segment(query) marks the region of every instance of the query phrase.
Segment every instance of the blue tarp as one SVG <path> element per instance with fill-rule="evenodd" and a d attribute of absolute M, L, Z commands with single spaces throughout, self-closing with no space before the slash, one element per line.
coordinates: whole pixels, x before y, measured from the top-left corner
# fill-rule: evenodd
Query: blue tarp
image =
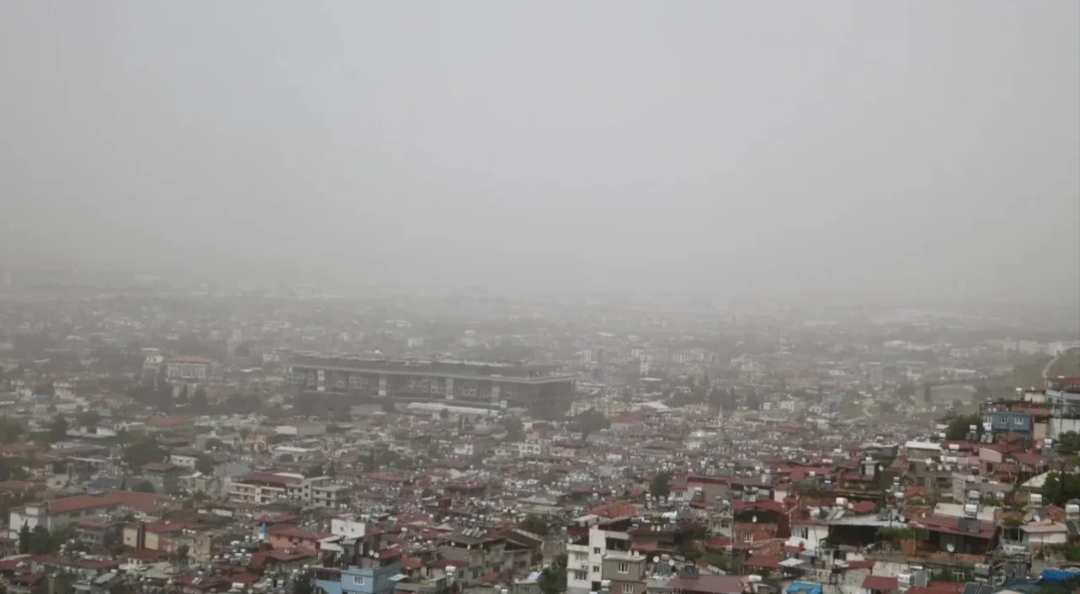
<path fill-rule="evenodd" d="M 1080 573 L 1062 569 L 1048 568 L 1043 570 L 1040 576 L 1040 580 L 1054 582 L 1063 581 L 1073 579 L 1080 577 Z"/>
<path fill-rule="evenodd" d="M 798 582 L 794 582 L 785 590 L 785 594 L 793 594 L 797 593 L 812 594 L 823 594 L 823 589 L 821 583 Z"/>

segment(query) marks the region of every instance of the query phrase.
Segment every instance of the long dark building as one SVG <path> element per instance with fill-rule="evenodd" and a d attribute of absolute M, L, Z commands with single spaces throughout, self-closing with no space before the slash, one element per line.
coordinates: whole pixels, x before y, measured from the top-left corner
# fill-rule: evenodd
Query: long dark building
<path fill-rule="evenodd" d="M 302 391 L 361 395 L 367 397 L 386 397 L 405 402 L 441 402 L 489 408 L 525 408 L 534 412 L 548 411 L 562 413 L 568 409 L 575 392 L 577 375 L 562 373 L 557 366 L 459 361 L 422 361 L 331 357 L 309 354 L 298 354 L 293 357 L 289 371 L 289 380 Z"/>

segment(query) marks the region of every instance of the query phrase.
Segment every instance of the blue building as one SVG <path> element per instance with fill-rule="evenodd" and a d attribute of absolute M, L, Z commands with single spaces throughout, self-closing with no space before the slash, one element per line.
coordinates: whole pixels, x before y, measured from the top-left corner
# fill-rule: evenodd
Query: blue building
<path fill-rule="evenodd" d="M 992 432 L 996 433 L 1003 432 L 1030 433 L 1032 431 L 1033 423 L 1031 414 L 1025 412 L 1003 411 L 988 411 L 984 417 L 984 422 L 989 424 Z"/>
<path fill-rule="evenodd" d="M 323 556 L 322 566 L 314 568 L 313 580 L 316 593 L 333 594 L 392 594 L 398 581 L 402 579 L 401 570 L 401 550 L 393 548 L 382 548 L 380 535 L 370 535 L 365 537 L 346 539 L 340 542 L 341 552 L 329 550 L 325 547 L 321 552 Z"/>

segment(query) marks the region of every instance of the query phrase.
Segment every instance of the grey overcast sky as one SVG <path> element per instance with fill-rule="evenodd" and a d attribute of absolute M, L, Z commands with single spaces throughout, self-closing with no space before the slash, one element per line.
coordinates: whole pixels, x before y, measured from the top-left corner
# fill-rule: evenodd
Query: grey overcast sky
<path fill-rule="evenodd" d="M 0 0 L 0 258 L 49 257 L 160 268 L 256 269 L 298 279 L 315 272 L 373 281 L 643 289 L 651 286 L 740 295 L 1080 303 L 1080 3 L 1071 0 L 751 1 L 720 0 L 346 1 Z"/>

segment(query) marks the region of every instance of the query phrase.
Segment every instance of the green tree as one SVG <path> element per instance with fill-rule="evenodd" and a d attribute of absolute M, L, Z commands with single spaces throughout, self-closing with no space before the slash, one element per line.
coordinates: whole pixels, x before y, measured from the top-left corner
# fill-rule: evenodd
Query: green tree
<path fill-rule="evenodd" d="M 913 399 L 916 392 L 916 388 L 914 384 L 910 383 L 905 383 L 898 387 L 897 393 L 899 397 L 907 399 Z"/>
<path fill-rule="evenodd" d="M 190 549 L 188 545 L 184 544 L 178 547 L 176 551 L 176 559 L 179 564 L 186 565 L 187 563 Z"/>
<path fill-rule="evenodd" d="M 83 427 L 96 427 L 100 423 L 101 415 L 95 410 L 88 410 L 80 413 L 76 418 L 77 425 Z"/>
<path fill-rule="evenodd" d="M 123 461 L 127 463 L 129 467 L 134 468 L 140 467 L 146 464 L 160 462 L 166 457 L 167 453 L 152 437 L 146 436 L 141 436 L 128 444 L 124 449 L 122 455 Z"/>
<path fill-rule="evenodd" d="M 19 440 L 25 431 L 21 423 L 13 419 L 6 417 L 0 417 L 0 443 L 8 444 L 13 443 Z"/>
<path fill-rule="evenodd" d="M 534 514 L 530 514 L 517 526 L 523 530 L 541 536 L 545 536 L 550 533 L 551 528 L 548 522 L 541 516 Z"/>
<path fill-rule="evenodd" d="M 664 471 L 656 474 L 650 483 L 649 488 L 649 493 L 655 498 L 667 497 L 670 495 L 672 474 L 668 472 Z"/>
<path fill-rule="evenodd" d="M 314 573 L 310 570 L 305 570 L 292 579 L 292 594 L 313 594 L 314 590 Z"/>
<path fill-rule="evenodd" d="M 201 455 L 197 457 L 195 469 L 199 472 L 206 475 L 213 475 L 215 466 L 213 458 L 208 455 Z"/>
<path fill-rule="evenodd" d="M 932 404 L 932 385 L 929 383 L 925 383 L 923 390 L 923 399 L 926 404 Z"/>
<path fill-rule="evenodd" d="M 520 419 L 514 416 L 507 416 L 502 419 L 502 426 L 506 433 L 505 441 L 513 443 L 524 441 L 525 437 L 524 424 Z"/>
<path fill-rule="evenodd" d="M 949 422 L 945 432 L 947 440 L 963 440 L 967 438 L 970 426 L 975 425 L 980 435 L 982 431 L 982 419 L 977 415 L 968 415 L 954 418 Z"/>
<path fill-rule="evenodd" d="M 19 554 L 29 554 L 32 535 L 31 530 L 25 520 L 19 532 Z"/>
<path fill-rule="evenodd" d="M 750 388 L 745 398 L 744 405 L 751 410 L 760 410 L 762 407 L 762 400 L 759 396 L 754 388 Z"/>
<path fill-rule="evenodd" d="M 135 492 L 150 493 L 152 494 L 156 492 L 153 484 L 149 481 L 144 479 L 137 482 L 132 486 L 131 490 Z"/>
<path fill-rule="evenodd" d="M 200 386 L 195 389 L 190 401 L 190 407 L 193 412 L 200 413 L 206 413 L 209 409 L 209 404 L 206 389 Z"/>
<path fill-rule="evenodd" d="M 588 438 L 588 434 L 610 428 L 611 424 L 610 420 L 600 412 L 593 409 L 588 409 L 570 419 L 569 428 L 571 432 L 581 433 L 583 441 Z"/>
<path fill-rule="evenodd" d="M 550 565 L 543 569 L 537 581 L 537 584 L 542 594 L 561 594 L 567 590 L 567 555 L 563 554 L 555 558 Z"/>
<path fill-rule="evenodd" d="M 1041 491 L 1044 502 L 1053 504 L 1059 506 L 1063 506 L 1068 501 L 1072 499 L 1080 498 L 1080 475 L 1073 473 L 1068 473 L 1061 471 L 1053 471 L 1048 474 Z"/>
<path fill-rule="evenodd" d="M 51 443 L 62 441 L 66 438 L 69 427 L 67 421 L 63 415 L 58 414 L 53 420 L 49 427 L 48 438 Z"/>
<path fill-rule="evenodd" d="M 1072 431 L 1061 433 L 1058 437 L 1057 449 L 1059 454 L 1067 456 L 1072 456 L 1080 453 L 1080 433 Z"/>
<path fill-rule="evenodd" d="M 48 530 L 43 526 L 39 525 L 32 530 L 30 535 L 28 552 L 32 555 L 42 555 L 50 553 L 58 548 L 58 544 Z"/>

